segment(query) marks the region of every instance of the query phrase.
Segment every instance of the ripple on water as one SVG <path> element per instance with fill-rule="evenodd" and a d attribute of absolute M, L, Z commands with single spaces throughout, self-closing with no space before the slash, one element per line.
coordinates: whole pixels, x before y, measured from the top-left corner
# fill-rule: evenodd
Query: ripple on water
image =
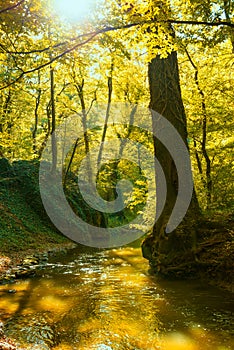
<path fill-rule="evenodd" d="M 35 278 L 20 281 L 13 285 L 0 286 L 0 310 L 4 321 L 10 320 L 9 327 L 18 339 L 23 327 L 32 327 L 32 316 L 49 313 L 50 321 L 49 325 L 57 332 L 56 343 L 51 348 L 55 350 L 88 350 L 92 349 L 111 350 L 231 350 L 234 346 L 232 335 L 233 329 L 231 307 L 231 299 L 228 303 L 228 296 L 214 288 L 206 287 L 200 287 L 200 282 L 173 282 L 159 281 L 154 277 L 147 275 L 148 265 L 146 260 L 141 257 L 139 249 L 126 248 L 94 252 L 90 254 L 80 254 L 75 250 L 67 255 L 54 257 L 47 265 L 40 270 Z M 39 328 L 34 327 L 30 332 L 41 331 L 48 325 L 42 322 Z M 8 293 L 8 289 L 15 289 L 17 293 Z M 17 321 L 23 314 L 24 322 Z M 29 349 L 36 349 L 35 344 Z"/>

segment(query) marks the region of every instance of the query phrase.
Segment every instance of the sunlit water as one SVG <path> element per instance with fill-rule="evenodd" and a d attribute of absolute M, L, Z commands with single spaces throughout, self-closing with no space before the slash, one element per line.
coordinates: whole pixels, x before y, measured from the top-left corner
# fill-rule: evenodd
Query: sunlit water
<path fill-rule="evenodd" d="M 0 308 L 1 318 L 5 323 L 9 322 L 9 332 L 23 348 L 32 349 L 46 349 L 43 345 L 27 344 L 22 345 L 22 334 L 28 331 L 27 326 L 33 334 L 33 327 L 40 327 L 37 320 L 40 315 L 46 315 L 56 334 L 56 345 L 50 346 L 53 350 L 89 349 L 103 350 L 151 350 L 155 349 L 168 350 L 221 350 L 234 349 L 233 332 L 233 305 L 230 294 L 197 282 L 162 281 L 148 274 L 148 262 L 141 257 L 140 249 L 126 248 L 112 250 L 85 252 L 79 253 L 76 249 L 65 255 L 59 255 L 51 260 L 46 267 L 39 271 L 37 276 L 33 278 L 19 281 L 14 284 L 0 286 Z M 16 293 L 9 293 L 13 288 Z"/>

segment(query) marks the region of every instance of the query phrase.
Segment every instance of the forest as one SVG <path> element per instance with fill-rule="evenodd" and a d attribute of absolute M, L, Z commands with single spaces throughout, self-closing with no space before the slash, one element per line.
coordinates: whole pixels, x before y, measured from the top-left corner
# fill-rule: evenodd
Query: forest
<path fill-rule="evenodd" d="M 230 312 L 233 295 L 234 173 L 234 3 L 230 0 L 105 0 L 0 0 L 0 222 L 0 349 L 126 349 L 145 350 L 156 349 L 227 350 L 234 346 Z M 186 311 L 180 304 L 185 295 L 192 295 L 201 284 L 203 289 L 196 302 L 189 300 Z M 167 290 L 169 300 L 181 314 L 177 325 L 162 293 Z M 217 295 L 218 312 L 203 294 Z M 101 288 L 100 297 L 87 288 L 86 283 L 92 283 L 92 290 Z M 109 298 L 110 304 L 103 313 L 96 312 Z M 147 299 L 155 285 L 160 289 L 149 297 L 161 300 L 155 307 L 156 299 Z M 202 334 L 199 318 L 205 308 Z M 139 323 L 135 307 L 145 318 Z M 133 294 L 136 299 L 134 308 L 129 301 Z M 224 305 L 218 300 L 228 299 L 231 304 Z M 185 324 L 184 338 L 179 335 Z M 128 274 L 132 290 L 125 280 Z M 117 296 L 116 281 L 121 286 Z M 77 287 L 78 299 L 72 293 Z M 80 309 L 79 297 L 85 306 Z M 171 328 L 178 337 L 171 337 Z M 218 325 L 222 331 L 216 336 Z M 122 313 L 131 315 L 124 319 Z M 65 307 L 65 295 L 69 300 Z M 186 320 L 181 319 L 187 313 Z"/>

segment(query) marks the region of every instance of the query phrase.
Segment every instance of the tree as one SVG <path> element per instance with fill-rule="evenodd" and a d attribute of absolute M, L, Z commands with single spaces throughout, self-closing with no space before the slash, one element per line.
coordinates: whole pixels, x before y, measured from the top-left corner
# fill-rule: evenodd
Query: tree
<path fill-rule="evenodd" d="M 154 226 L 152 234 L 145 239 L 142 246 L 143 252 L 143 256 L 150 260 L 151 264 L 158 272 L 167 273 L 178 268 L 178 271 L 183 265 L 186 258 L 186 265 L 189 260 L 194 261 L 195 257 L 194 253 L 196 248 L 196 223 L 199 219 L 199 208 L 195 193 L 185 218 L 178 228 L 172 232 L 168 234 L 164 231 L 171 213 L 176 201 L 178 186 L 177 172 L 174 161 L 163 144 L 156 138 L 154 138 L 155 155 L 162 165 L 166 179 L 167 185 L 167 193 L 166 204 L 160 217 Z M 158 55 L 149 64 L 150 106 L 151 109 L 156 111 L 165 117 L 176 129 L 187 146 L 187 136 L 186 117 L 181 95 L 177 57 L 177 53 L 174 51 L 165 58 L 161 59 Z M 157 129 L 153 131 L 157 136 Z M 154 127 L 154 118 L 153 120 L 153 129 Z M 189 252 L 192 252 L 189 258 Z"/>
<path fill-rule="evenodd" d="M 159 219 L 155 225 L 152 234 L 145 239 L 142 247 L 144 256 L 150 260 L 151 264 L 155 270 L 164 274 L 177 273 L 183 273 L 183 269 L 188 273 L 188 263 L 196 264 L 196 238 L 197 224 L 201 218 L 198 202 L 194 193 L 189 209 L 183 221 L 176 230 L 167 235 L 165 232 L 165 226 L 175 204 L 178 186 L 175 164 L 165 148 L 156 138 L 155 141 L 155 153 L 163 167 L 167 182 L 167 200 L 163 211 Z M 167 58 L 160 58 L 158 54 L 149 64 L 150 106 L 152 109 L 157 111 L 169 120 L 179 132 L 184 142 L 188 148 L 187 140 L 188 136 L 187 134 L 186 117 L 181 94 L 177 56 L 176 51 L 168 54 Z M 195 70 L 195 82 L 200 95 L 203 114 L 203 120 L 202 153 L 206 162 L 206 187 L 209 204 L 211 201 L 212 182 L 211 177 L 211 161 L 206 149 L 207 129 L 207 114 L 204 94 L 199 84 L 197 68 L 188 53 L 188 57 Z M 202 8 L 200 1 L 195 1 L 192 7 L 192 15 L 194 19 L 202 15 L 205 21 L 211 20 L 214 15 L 211 4 L 207 4 L 207 8 Z M 220 13 L 225 12 L 227 21 L 231 24 L 230 17 L 226 14 L 227 8 L 227 4 L 222 3 L 220 7 Z M 228 31 L 232 42 L 232 28 Z M 192 34 L 195 39 L 198 35 L 192 32 Z M 191 34 L 189 40 L 191 40 Z"/>
<path fill-rule="evenodd" d="M 193 44 L 187 44 L 186 49 L 190 56 L 190 60 L 182 45 L 179 53 L 181 64 L 181 81 L 182 93 L 188 121 L 188 127 L 195 185 L 198 196 L 199 203 L 203 211 L 213 215 L 217 211 L 224 210 L 230 213 L 233 209 L 233 201 L 232 197 L 233 189 L 233 183 L 232 179 L 233 175 L 232 159 L 233 155 L 233 107 L 232 100 L 234 99 L 232 85 L 233 76 L 231 67 L 233 63 L 232 44 L 228 40 L 223 43 L 217 44 L 215 47 L 207 49 L 204 56 L 204 47 L 201 43 Z M 207 177 L 207 162 L 204 153 L 204 144 L 210 161 L 210 177 Z M 209 205 L 207 186 L 209 179 L 212 183 Z M 206 138 L 204 143 L 204 110 L 206 118 Z M 191 64 L 191 60 L 196 66 L 198 74 Z"/>

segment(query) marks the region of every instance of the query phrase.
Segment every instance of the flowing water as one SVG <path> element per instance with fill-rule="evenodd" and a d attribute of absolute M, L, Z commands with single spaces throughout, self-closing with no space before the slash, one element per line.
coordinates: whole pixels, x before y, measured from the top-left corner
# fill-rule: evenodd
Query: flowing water
<path fill-rule="evenodd" d="M 119 350 L 221 350 L 234 349 L 233 330 L 233 304 L 230 294 L 213 287 L 209 287 L 197 281 L 162 281 L 148 274 L 148 262 L 141 257 L 140 249 L 129 248 L 81 252 L 75 249 L 66 254 L 61 254 L 50 259 L 49 263 L 32 278 L 19 281 L 13 284 L 0 286 L 0 309 L 1 317 L 6 325 L 7 334 L 14 338 L 22 349 L 50 349 L 71 350 L 76 349 Z"/>

